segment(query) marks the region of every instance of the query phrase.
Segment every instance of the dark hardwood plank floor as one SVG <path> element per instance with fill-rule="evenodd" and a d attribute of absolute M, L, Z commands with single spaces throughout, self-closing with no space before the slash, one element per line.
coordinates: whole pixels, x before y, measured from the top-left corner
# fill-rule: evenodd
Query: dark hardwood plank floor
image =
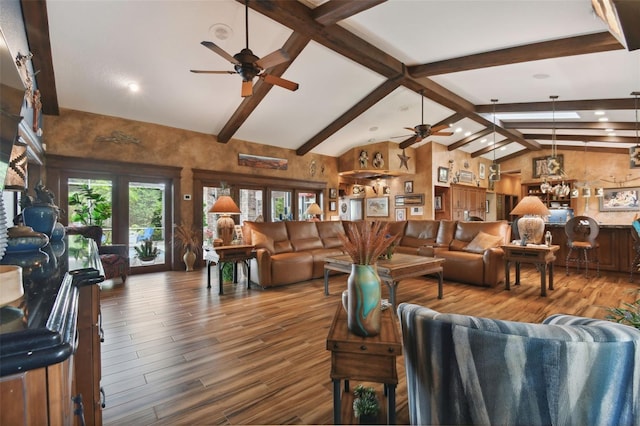
<path fill-rule="evenodd" d="M 125 284 L 111 281 L 104 282 L 101 297 L 105 341 L 102 346 L 102 384 L 106 393 L 106 407 L 103 413 L 104 425 L 159 425 L 272 424 L 332 424 L 332 385 L 329 377 L 330 357 L 325 347 L 325 339 L 342 290 L 346 287 L 346 275 L 337 275 L 330 278 L 330 296 L 323 296 L 323 280 L 318 280 L 265 290 L 253 286 L 248 291 L 245 284 L 226 284 L 224 296 L 218 296 L 217 274 L 213 274 L 212 289 L 206 289 L 206 269 L 190 272 L 168 272 L 130 276 Z M 598 279 L 593 272 L 588 279 L 574 272 L 569 276 L 558 270 L 555 275 L 555 290 L 548 291 L 548 297 L 540 297 L 539 276 L 535 269 L 523 266 L 522 284 L 507 291 L 502 287 L 484 288 L 444 281 L 444 299 L 437 300 L 437 282 L 432 278 L 407 279 L 401 282 L 397 291 L 397 302 L 413 302 L 443 312 L 451 312 L 519 321 L 537 322 L 554 313 L 565 313 L 604 319 L 606 308 L 640 299 L 640 284 L 628 282 L 628 273 L 604 273 Z M 399 423 L 408 423 L 406 383 L 402 357 L 398 361 L 397 418 Z M 389 297 L 385 285 L 382 297 Z"/>

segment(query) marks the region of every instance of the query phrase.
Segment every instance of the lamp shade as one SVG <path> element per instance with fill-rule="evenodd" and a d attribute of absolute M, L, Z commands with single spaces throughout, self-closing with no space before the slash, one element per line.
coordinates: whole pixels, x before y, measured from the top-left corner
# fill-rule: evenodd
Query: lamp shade
<path fill-rule="evenodd" d="M 226 195 L 223 195 L 218 198 L 209 211 L 210 213 L 231 214 L 240 214 L 241 212 L 237 205 L 231 197 Z"/>
<path fill-rule="evenodd" d="M 4 186 L 4 190 L 20 191 L 24 191 L 27 187 L 27 145 L 18 138 L 12 147 L 9 163 L 5 179 Z"/>
<path fill-rule="evenodd" d="M 304 213 L 306 215 L 322 215 L 323 213 L 322 209 L 321 209 L 317 203 L 312 203 L 306 210 Z"/>
<path fill-rule="evenodd" d="M 512 215 L 522 216 L 527 215 L 531 215 L 546 216 L 550 215 L 550 211 L 542 202 L 539 197 L 535 196 L 525 196 L 516 206 L 510 213 Z"/>
<path fill-rule="evenodd" d="M 525 240 L 537 244 L 541 242 L 543 237 L 545 225 L 544 220 L 540 217 L 550 215 L 550 211 L 537 196 L 525 196 L 510 213 L 511 215 L 524 216 L 519 219 L 517 225 L 520 236 Z"/>

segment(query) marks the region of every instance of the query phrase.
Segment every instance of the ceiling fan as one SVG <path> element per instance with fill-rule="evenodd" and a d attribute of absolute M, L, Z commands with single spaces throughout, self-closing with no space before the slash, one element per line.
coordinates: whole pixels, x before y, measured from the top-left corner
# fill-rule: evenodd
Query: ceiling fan
<path fill-rule="evenodd" d="M 291 81 L 272 75 L 262 72 L 263 70 L 280 64 L 289 60 L 290 58 L 287 52 L 283 49 L 279 49 L 269 54 L 262 58 L 257 57 L 249 48 L 248 13 L 248 0 L 245 0 L 245 23 L 246 47 L 236 54 L 232 56 L 211 41 L 202 41 L 201 44 L 226 59 L 234 65 L 235 71 L 223 71 L 189 70 L 194 73 L 215 74 L 239 74 L 243 79 L 241 94 L 242 97 L 247 97 L 252 95 L 253 85 L 253 79 L 256 77 L 262 78 L 265 82 L 282 87 L 289 90 L 294 91 L 298 89 L 299 85 Z"/>
<path fill-rule="evenodd" d="M 410 144 L 417 143 L 421 141 L 429 136 L 450 136 L 454 133 L 450 132 L 444 132 L 440 130 L 444 129 L 448 127 L 446 124 L 433 127 L 429 124 L 424 124 L 424 92 L 422 89 L 420 92 L 422 103 L 422 124 L 419 124 L 412 128 L 408 127 L 405 127 L 406 130 L 414 131 L 414 135 L 413 135 L 401 143 L 406 144 Z"/>

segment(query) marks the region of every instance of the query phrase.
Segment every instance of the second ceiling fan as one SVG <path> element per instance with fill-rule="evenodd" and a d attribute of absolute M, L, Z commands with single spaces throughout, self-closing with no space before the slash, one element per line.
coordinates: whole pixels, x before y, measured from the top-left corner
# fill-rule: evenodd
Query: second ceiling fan
<path fill-rule="evenodd" d="M 236 54 L 232 56 L 214 43 L 209 41 L 203 41 L 201 44 L 226 59 L 234 65 L 235 71 L 223 71 L 189 70 L 193 73 L 216 74 L 239 74 L 242 78 L 242 87 L 241 96 L 246 97 L 251 96 L 253 92 L 253 79 L 256 77 L 262 78 L 265 82 L 293 91 L 297 90 L 299 86 L 297 83 L 272 75 L 262 72 L 263 70 L 280 64 L 289 60 L 290 58 L 287 52 L 283 49 L 279 49 L 269 54 L 262 58 L 257 57 L 249 48 L 248 11 L 248 0 L 245 0 L 245 25 L 246 47 Z"/>
<path fill-rule="evenodd" d="M 408 127 L 405 127 L 406 130 L 414 131 L 414 135 L 403 141 L 404 147 L 421 141 L 429 136 L 450 136 L 454 133 L 450 132 L 446 132 L 440 131 L 448 127 L 446 124 L 432 127 L 430 124 L 424 124 L 424 92 L 422 89 L 420 92 L 422 104 L 421 105 L 421 113 L 422 123 L 417 125 L 412 128 Z"/>

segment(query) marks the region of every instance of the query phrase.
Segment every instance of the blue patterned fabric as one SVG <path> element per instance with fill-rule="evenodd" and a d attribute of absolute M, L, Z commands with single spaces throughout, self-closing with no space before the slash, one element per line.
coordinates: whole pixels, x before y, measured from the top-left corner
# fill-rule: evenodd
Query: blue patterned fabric
<path fill-rule="evenodd" d="M 608 321 L 564 315 L 553 315 L 540 324 L 531 324 L 452 314 L 442 314 L 422 306 L 404 303 L 397 307 L 402 328 L 404 357 L 406 370 L 409 411 L 411 424 L 555 425 L 640 425 L 640 330 Z"/>

